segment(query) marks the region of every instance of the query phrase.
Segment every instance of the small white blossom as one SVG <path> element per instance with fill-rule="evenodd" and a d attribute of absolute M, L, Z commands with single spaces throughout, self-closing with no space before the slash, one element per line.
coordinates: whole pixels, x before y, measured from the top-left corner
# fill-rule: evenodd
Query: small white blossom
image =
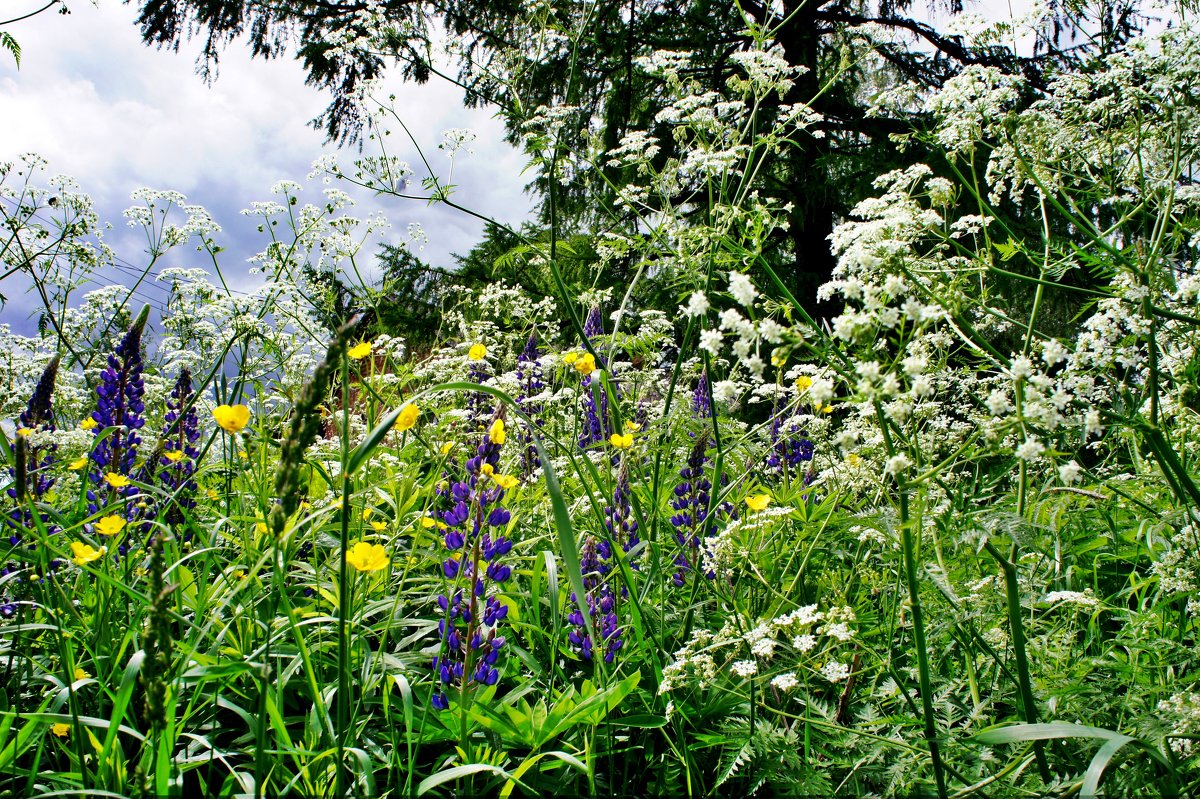
<path fill-rule="evenodd" d="M 821 668 L 821 674 L 832 683 L 838 683 L 849 677 L 850 673 L 850 668 L 846 664 L 836 661 L 830 661 Z"/>
<path fill-rule="evenodd" d="M 709 302 L 705 294 L 701 291 L 697 291 L 692 293 L 686 306 L 681 306 L 681 310 L 683 314 L 689 317 L 698 317 L 703 315 L 709 310 L 710 306 Z"/>
<path fill-rule="evenodd" d="M 731 666 L 731 671 L 738 676 L 745 678 L 751 677 L 757 673 L 758 667 L 756 661 L 751 660 L 735 661 Z"/>
<path fill-rule="evenodd" d="M 770 685 L 774 688 L 781 691 L 788 691 L 797 686 L 799 682 L 795 674 L 791 672 L 787 672 L 779 675 L 771 680 Z"/>
<path fill-rule="evenodd" d="M 748 276 L 737 272 L 730 272 L 729 279 L 729 292 L 740 305 L 749 308 L 752 304 L 758 293 L 752 282 Z"/>
<path fill-rule="evenodd" d="M 1079 481 L 1082 473 L 1082 468 L 1074 459 L 1058 467 L 1059 479 L 1066 484 L 1073 484 Z"/>
<path fill-rule="evenodd" d="M 719 355 L 721 346 L 723 339 L 723 335 L 720 331 L 708 329 L 703 331 L 700 335 L 699 348 L 708 352 L 714 356 Z"/>
<path fill-rule="evenodd" d="M 1027 462 L 1032 462 L 1037 460 L 1045 451 L 1045 446 L 1035 437 L 1030 436 L 1016 449 L 1015 453 L 1018 458 Z"/>

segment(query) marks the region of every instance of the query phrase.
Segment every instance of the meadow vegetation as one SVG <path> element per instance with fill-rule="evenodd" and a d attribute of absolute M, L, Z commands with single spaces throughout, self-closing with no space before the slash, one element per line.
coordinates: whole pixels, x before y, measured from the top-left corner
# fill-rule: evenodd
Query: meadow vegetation
<path fill-rule="evenodd" d="M 125 218 L 147 241 L 138 282 L 89 291 L 88 276 L 114 258 L 88 195 L 32 154 L 0 164 L 0 244 L 6 275 L 25 274 L 44 305 L 34 335 L 0 327 L 4 481 L 0 582 L 0 790 L 10 795 L 177 796 L 611 796 L 1127 796 L 1194 795 L 1200 782 L 1200 483 L 1200 274 L 1200 195 L 1192 175 L 1200 153 L 1200 35 L 1182 10 L 1171 24 L 1031 84 L 1020 70 L 968 64 L 934 90 L 893 80 L 870 98 L 875 107 L 918 111 L 924 124 L 890 138 L 900 158 L 831 229 L 832 275 L 813 296 L 797 296 L 792 205 L 769 187 L 796 142 L 822 138 L 822 116 L 793 96 L 801 72 L 751 23 L 718 92 L 698 80 L 690 52 L 650 51 L 631 61 L 663 103 L 651 125 L 578 149 L 569 111 L 547 105 L 530 114 L 519 134 L 549 203 L 546 230 L 505 231 L 505 251 L 475 258 L 471 284 L 436 278 L 436 312 L 407 334 L 390 288 L 365 278 L 383 218 L 355 218 L 348 183 L 389 195 L 471 206 L 448 182 L 390 154 L 403 118 L 387 103 L 360 97 L 371 135 L 358 160 L 322 159 L 305 185 L 284 181 L 244 212 L 260 222 L 259 287 L 245 294 L 226 284 L 218 223 L 175 192 L 139 191 Z M 591 228 L 558 235 L 555 185 L 600 196 Z M 142 310 L 137 285 L 154 278 L 171 291 L 164 313 Z M 990 26 L 970 34 L 989 47 L 1013 34 Z M 463 158 L 470 136 L 456 130 L 442 145 Z M 394 242 L 391 257 L 409 278 L 420 271 Z"/>

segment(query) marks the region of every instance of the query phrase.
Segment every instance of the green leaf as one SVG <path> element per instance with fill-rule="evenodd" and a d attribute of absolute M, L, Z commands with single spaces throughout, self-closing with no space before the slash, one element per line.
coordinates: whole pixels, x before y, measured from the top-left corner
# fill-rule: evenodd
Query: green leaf
<path fill-rule="evenodd" d="M 479 773 L 489 773 L 498 776 L 507 781 L 511 779 L 511 775 L 503 769 L 493 765 L 481 763 L 453 767 L 428 777 L 419 784 L 417 790 L 417 796 L 423 795 L 439 785 Z"/>
<path fill-rule="evenodd" d="M 0 31 L 0 47 L 8 50 L 13 56 L 15 62 L 18 69 L 20 65 L 21 49 L 16 40 L 8 32 Z"/>

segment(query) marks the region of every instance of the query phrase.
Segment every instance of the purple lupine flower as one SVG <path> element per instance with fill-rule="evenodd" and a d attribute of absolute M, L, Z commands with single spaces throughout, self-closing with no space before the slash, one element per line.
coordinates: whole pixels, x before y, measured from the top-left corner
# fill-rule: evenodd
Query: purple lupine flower
<path fill-rule="evenodd" d="M 56 431 L 52 408 L 52 399 L 55 382 L 61 359 L 56 355 L 46 366 L 24 410 L 18 417 L 18 429 L 39 433 Z M 22 466 L 25 470 L 24 481 L 30 497 L 35 501 L 42 499 L 54 485 L 55 479 L 50 473 L 56 459 L 57 446 L 52 443 L 44 446 L 28 445 L 26 457 Z M 26 567 L 16 561 L 5 564 L 0 570 L 0 585 L 4 586 L 0 598 L 0 618 L 11 618 L 17 613 L 21 597 L 9 591 L 28 591 L 28 582 L 3 579 L 13 572 Z M 34 528 L 34 517 L 26 504 L 11 510 L 7 519 L 10 545 L 17 548 L 22 542 L 22 532 Z M 49 514 L 39 512 L 38 517 L 49 535 L 57 533 L 58 527 L 50 523 Z M 11 467 L 8 472 L 14 483 L 6 492 L 11 499 L 17 499 L 17 473 Z M 53 574 L 63 563 L 57 559 L 51 559 L 47 565 L 47 573 Z M 37 545 L 30 544 L 30 550 Z"/>
<path fill-rule="evenodd" d="M 432 659 L 432 668 L 437 684 L 430 703 L 436 708 L 444 711 L 449 705 L 448 691 L 463 691 L 472 685 L 494 685 L 499 678 L 498 661 L 506 640 L 497 633 L 509 607 L 499 601 L 499 589 L 511 576 L 511 567 L 501 561 L 512 549 L 512 543 L 502 532 L 512 517 L 502 503 L 506 491 L 497 478 L 501 448 L 505 437 L 502 406 L 473 455 L 463 466 L 464 476 L 439 492 L 443 502 L 450 507 L 439 515 L 446 527 L 442 541 L 448 555 L 441 569 L 450 586 L 436 600 L 443 615 L 439 623 L 440 653 Z"/>
<path fill-rule="evenodd" d="M 589 534 L 585 538 L 581 554 L 581 575 L 586 594 L 585 599 L 590 615 L 597 624 L 605 663 L 612 663 L 624 643 L 623 630 L 619 622 L 618 607 L 622 599 L 628 598 L 628 587 L 622 585 L 618 591 L 614 586 L 620 576 L 619 570 L 613 568 L 615 564 L 613 546 L 619 546 L 628 556 L 640 542 L 637 523 L 633 516 L 630 498 L 630 488 L 627 469 L 621 469 L 611 503 L 605 509 L 607 537 L 601 539 Z M 592 660 L 596 649 L 591 632 L 576 604 L 577 596 L 573 591 L 571 595 L 571 608 L 566 617 L 572 626 L 567 639 L 584 660 Z M 631 559 L 629 567 L 636 570 L 638 566 L 635 559 Z"/>
<path fill-rule="evenodd" d="M 609 405 L 607 393 L 602 386 L 598 386 L 599 401 L 598 405 L 591 389 L 594 375 L 585 375 L 581 381 L 584 409 L 584 417 L 583 430 L 578 441 L 580 447 L 585 448 L 607 441 L 613 431 L 609 417 Z M 593 306 L 590 310 L 584 326 L 584 334 L 589 342 L 603 334 L 602 316 L 599 306 Z M 603 370 L 604 366 L 602 359 L 597 359 L 596 367 Z"/>
<path fill-rule="evenodd" d="M 601 309 L 599 305 L 590 306 L 589 312 L 586 318 L 583 331 L 585 336 L 589 341 L 603 335 L 603 322 Z"/>
<path fill-rule="evenodd" d="M 473 432 L 484 428 L 493 414 L 493 397 L 485 392 L 474 391 L 469 393 L 467 397 L 467 407 L 469 423 L 469 429 Z M 485 356 L 477 358 L 469 356 L 468 375 L 468 381 L 474 383 L 482 385 L 491 382 L 491 376 L 488 363 Z M 476 347 L 483 349 L 481 345 L 473 345 L 472 353 Z"/>
<path fill-rule="evenodd" d="M 134 498 L 139 493 L 136 486 L 113 487 L 106 480 L 107 474 L 131 477 L 141 438 L 138 432 L 144 425 L 144 382 L 142 373 L 141 338 L 149 313 L 147 305 L 134 321 L 116 349 L 109 357 L 97 389 L 97 408 L 90 417 L 96 422 L 94 432 L 98 439 L 91 452 L 93 467 L 88 471 L 92 485 L 87 491 L 89 513 L 94 514 L 106 507 L 125 501 L 125 517 L 132 522 L 140 513 Z M 127 543 L 118 548 L 121 555 L 127 554 Z"/>
<path fill-rule="evenodd" d="M 692 397 L 692 407 L 695 418 L 712 418 L 711 396 L 707 371 L 703 371 L 700 377 Z"/>
<path fill-rule="evenodd" d="M 680 472 L 681 482 L 675 486 L 672 507 L 676 512 L 670 519 L 679 549 L 674 559 L 676 570 L 673 576 L 673 583 L 677 586 L 684 586 L 687 573 L 697 570 L 701 559 L 700 547 L 703 539 L 716 533 L 716 520 L 734 518 L 737 512 L 730 502 L 722 502 L 710 516 L 712 482 L 705 470 L 709 460 L 707 453 L 707 436 L 702 433 L 690 452 L 687 462 Z M 728 474 L 722 474 L 722 487 L 728 483 Z M 711 573 L 705 573 L 710 580 L 715 576 Z"/>
<path fill-rule="evenodd" d="M 533 401 L 533 397 L 539 395 L 545 388 L 543 369 L 541 365 L 536 333 L 530 335 L 524 349 L 517 359 L 517 376 L 519 387 L 517 402 L 522 411 L 533 420 L 536 427 L 540 428 L 545 424 L 541 416 L 544 408 L 541 403 Z M 520 440 L 523 447 L 522 454 L 522 473 L 527 477 L 541 466 L 539 455 L 533 441 L 533 432 L 522 426 Z"/>
<path fill-rule="evenodd" d="M 814 444 L 804 437 L 799 420 L 794 416 L 785 418 L 786 410 L 777 406 L 771 422 L 771 450 L 766 460 L 768 470 L 787 479 L 789 474 L 793 476 L 803 468 L 803 464 L 811 462 L 814 454 Z M 805 470 L 804 482 L 807 486 L 815 477 L 811 471 Z"/>
<path fill-rule="evenodd" d="M 163 430 L 161 439 L 164 443 L 163 454 L 159 461 L 158 479 L 171 499 L 164 519 L 173 526 L 183 524 L 187 512 L 196 507 L 195 495 L 197 486 L 194 476 L 200 452 L 198 445 L 200 437 L 199 421 L 194 406 L 194 394 L 190 372 L 183 368 L 168 398 Z M 189 530 L 184 537 L 185 542 L 192 534 Z"/>
<path fill-rule="evenodd" d="M 581 570 L 586 602 L 589 614 L 599 628 L 600 637 L 603 643 L 605 661 L 611 663 L 623 643 L 616 610 L 616 602 L 611 585 L 607 577 L 611 569 L 609 561 L 601 555 L 602 542 L 595 535 L 587 534 L 581 549 Z M 577 605 L 577 594 L 573 591 L 570 596 L 571 604 L 567 619 L 571 627 L 568 637 L 570 644 L 584 660 L 592 660 L 595 650 L 591 633 L 583 616 Z"/>
<path fill-rule="evenodd" d="M 61 358 L 56 355 L 45 368 L 24 410 L 18 417 L 18 429 L 34 432 L 52 432 L 56 430 L 52 409 L 52 396 Z M 45 496 L 56 482 L 50 472 L 55 460 L 57 446 L 52 443 L 45 446 L 29 445 L 27 450 L 25 482 L 32 498 L 36 501 Z M 9 540 L 14 547 L 21 542 L 20 532 L 32 527 L 32 517 L 26 507 L 13 509 L 10 515 L 13 530 Z M 16 483 L 18 479 L 14 468 L 9 468 L 9 474 L 15 483 L 6 492 L 10 498 L 17 499 Z M 44 514 L 42 520 L 47 521 Z"/>

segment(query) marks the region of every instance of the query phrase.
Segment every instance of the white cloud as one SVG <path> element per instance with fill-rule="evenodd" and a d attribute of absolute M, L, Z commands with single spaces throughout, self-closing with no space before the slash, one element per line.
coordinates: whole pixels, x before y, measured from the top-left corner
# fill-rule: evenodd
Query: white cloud
<path fill-rule="evenodd" d="M 224 51 L 218 80 L 210 88 L 195 73 L 194 48 L 183 47 L 179 53 L 142 46 L 134 8 L 105 0 L 99 8 L 76 3 L 68 17 L 46 12 L 9 28 L 24 50 L 19 71 L 5 52 L 0 54 L 0 161 L 32 150 L 49 160 L 51 174 L 70 174 L 96 199 L 102 218 L 115 226 L 109 237 L 125 260 L 142 263 L 141 246 L 120 216 L 133 189 L 143 186 L 181 191 L 192 202 L 207 207 L 222 226 L 229 257 L 221 263 L 223 270 L 244 275 L 244 259 L 263 246 L 251 223 L 236 213 L 253 201 L 270 199 L 269 187 L 281 178 L 303 181 L 313 160 L 333 147 L 307 124 L 325 108 L 329 96 L 305 85 L 303 68 L 292 59 L 252 60 L 240 41 Z M 386 87 L 435 170 L 449 169 L 448 159 L 437 147 L 445 128 L 471 128 L 477 135 L 473 155 L 459 154 L 454 175 L 457 203 L 515 225 L 527 217 L 532 201 L 522 193 L 524 158 L 502 141 L 504 128 L 489 109 L 464 109 L 461 90 L 447 83 L 405 84 L 396 79 Z M 478 240 L 483 223 L 445 207 L 358 194 L 360 215 L 382 210 L 393 224 L 390 240 L 403 240 L 407 223 L 420 222 L 431 240 L 421 256 L 447 266 L 450 252 L 465 252 Z M 404 147 L 398 130 L 391 138 L 395 154 L 415 165 L 421 162 L 414 147 Z M 318 200 L 319 185 L 306 186 L 305 199 Z M 357 149 L 339 153 L 344 164 L 357 155 Z M 2 290 L 13 298 L 11 285 Z"/>

